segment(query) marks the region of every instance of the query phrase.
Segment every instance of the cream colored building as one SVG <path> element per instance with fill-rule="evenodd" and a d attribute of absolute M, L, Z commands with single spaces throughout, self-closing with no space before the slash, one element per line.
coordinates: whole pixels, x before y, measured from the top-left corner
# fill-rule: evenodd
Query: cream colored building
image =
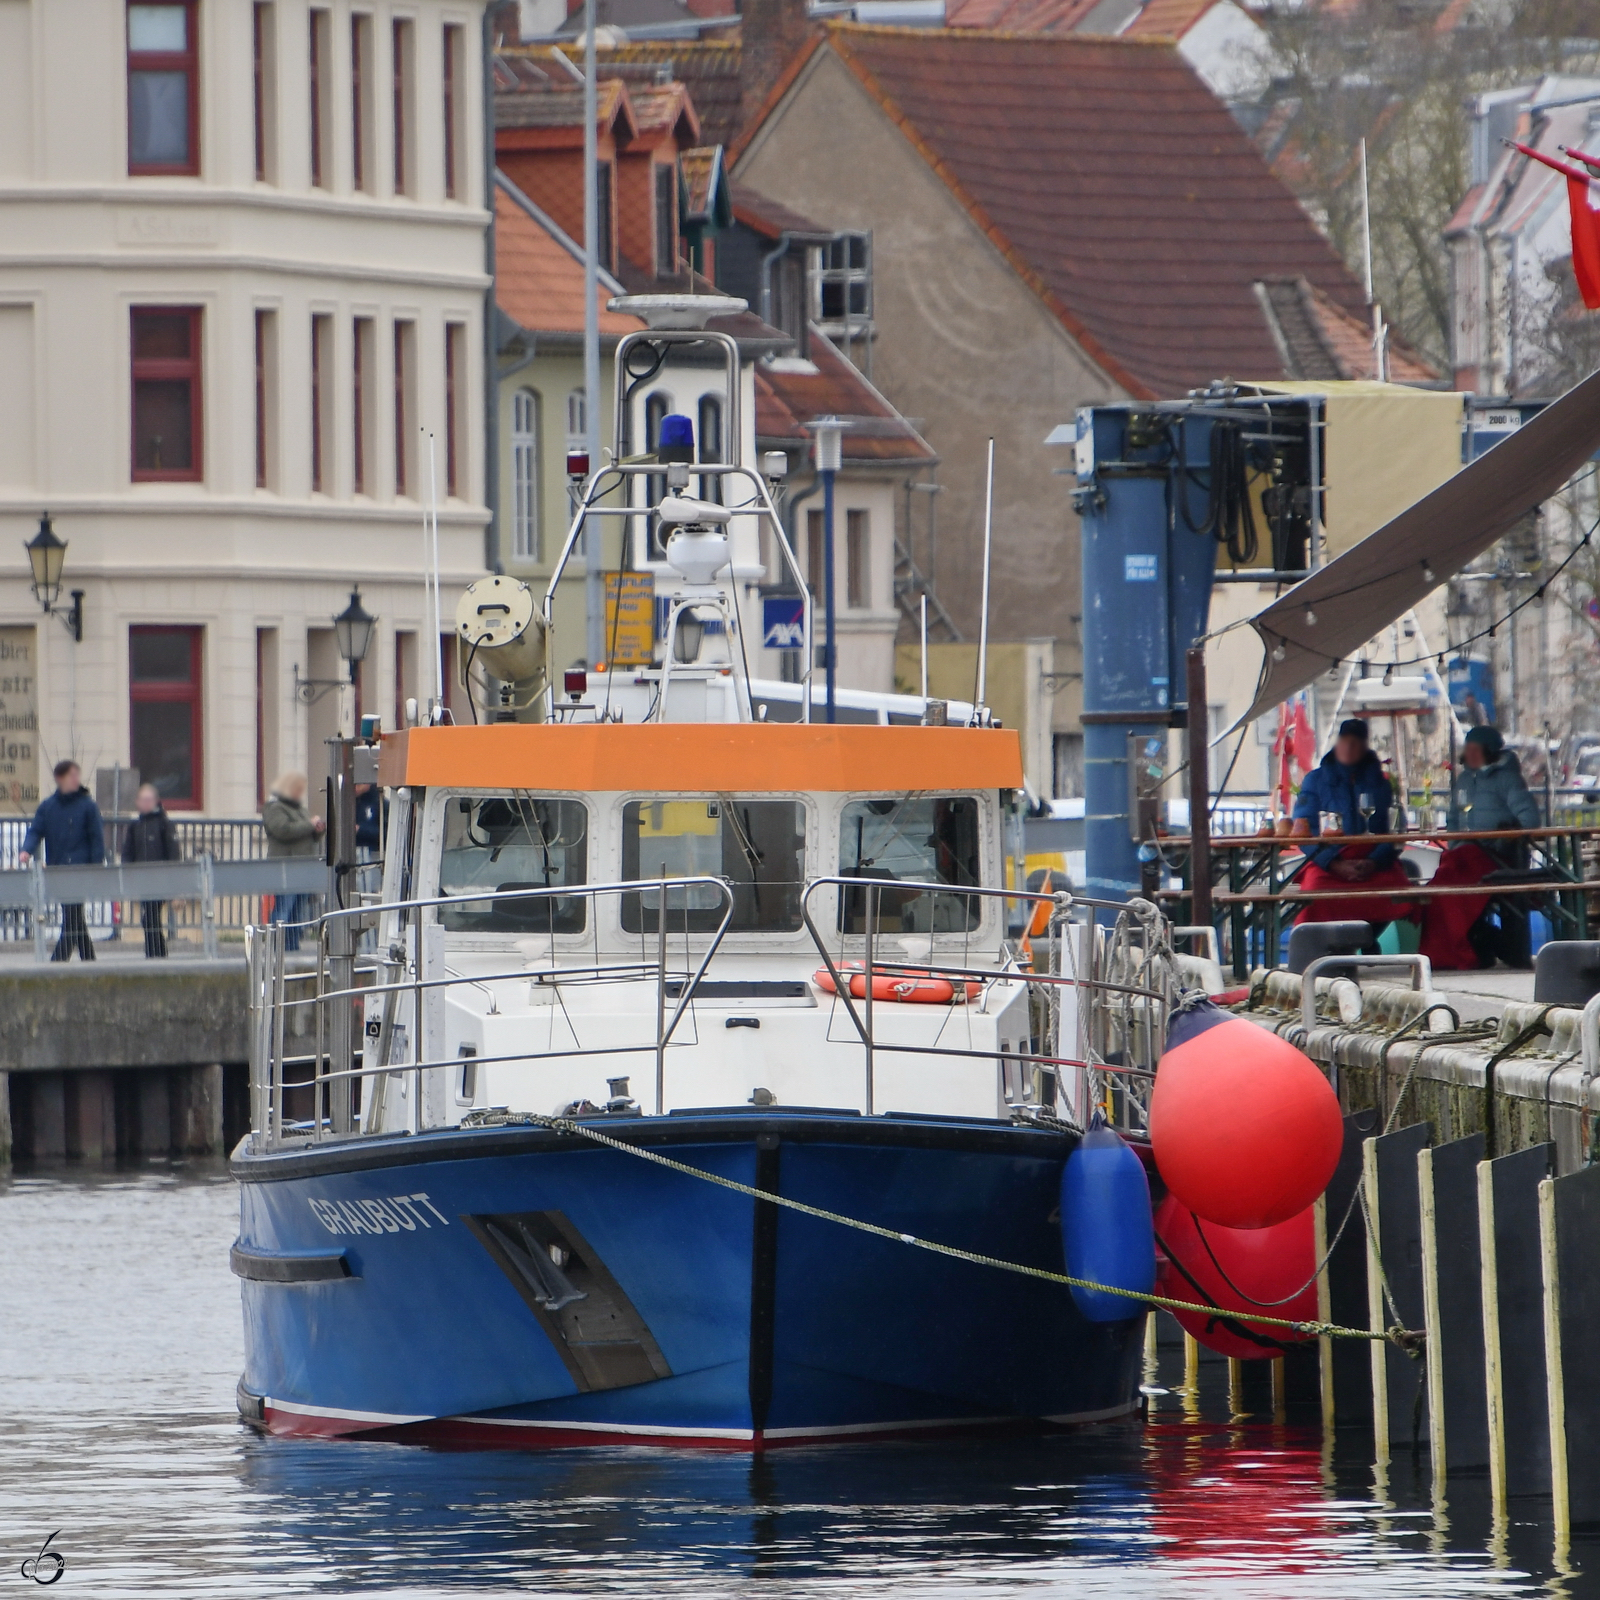
<path fill-rule="evenodd" d="M 0 802 L 18 811 L 63 754 L 92 769 L 132 763 L 161 784 L 173 809 L 248 816 L 280 767 L 324 771 L 321 743 L 355 713 L 349 689 L 296 691 L 302 679 L 331 685 L 342 675 L 331 621 L 356 585 L 379 622 L 362 674 L 361 706 L 391 727 L 406 696 L 428 693 L 423 518 L 434 478 L 447 629 L 455 592 L 493 556 L 485 496 L 485 162 L 482 127 L 482 1 L 216 0 L 0 0 L 0 553 L 0 624 L 9 674 L 4 709 L 10 764 Z M 22 548 L 47 508 L 68 547 L 64 591 L 84 590 L 82 643 L 39 612 Z M 18 750 L 30 713 L 38 720 L 32 763 Z"/>

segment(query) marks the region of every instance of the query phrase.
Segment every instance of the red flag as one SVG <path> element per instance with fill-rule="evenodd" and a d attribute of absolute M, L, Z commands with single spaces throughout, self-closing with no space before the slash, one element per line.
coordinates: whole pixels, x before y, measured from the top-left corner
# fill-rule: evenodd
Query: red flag
<path fill-rule="evenodd" d="M 1585 306 L 1591 310 L 1600 309 L 1600 216 L 1589 204 L 1587 179 L 1568 176 L 1567 183 L 1571 221 L 1572 255 L 1574 275 Z"/>
<path fill-rule="evenodd" d="M 1571 229 L 1573 268 L 1580 294 L 1588 310 L 1600 309 L 1600 216 L 1590 207 L 1588 199 L 1589 177 L 1587 170 L 1553 158 L 1519 141 L 1509 140 L 1508 144 L 1530 158 L 1562 174 L 1567 180 Z M 1580 152 L 1572 151 L 1580 159 L 1585 159 Z"/>

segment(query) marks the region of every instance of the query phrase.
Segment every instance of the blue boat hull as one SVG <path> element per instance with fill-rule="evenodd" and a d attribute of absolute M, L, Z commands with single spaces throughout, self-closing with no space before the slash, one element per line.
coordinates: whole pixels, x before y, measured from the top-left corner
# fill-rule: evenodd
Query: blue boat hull
<path fill-rule="evenodd" d="M 246 1360 L 240 1409 L 270 1431 L 303 1434 L 389 1433 L 506 1445 L 636 1441 L 749 1448 L 854 1435 L 1098 1420 L 1132 1411 L 1138 1395 L 1143 1316 L 1097 1325 L 1080 1316 L 1066 1287 L 942 1256 L 759 1201 L 623 1153 L 542 1129 L 513 1126 L 360 1141 L 233 1161 L 243 1197 L 235 1266 L 243 1279 Z M 1068 1137 L 1042 1130 L 900 1118 L 737 1112 L 606 1121 L 605 1130 L 702 1170 L 895 1230 L 1058 1272 L 1064 1267 L 1057 1204 Z"/>

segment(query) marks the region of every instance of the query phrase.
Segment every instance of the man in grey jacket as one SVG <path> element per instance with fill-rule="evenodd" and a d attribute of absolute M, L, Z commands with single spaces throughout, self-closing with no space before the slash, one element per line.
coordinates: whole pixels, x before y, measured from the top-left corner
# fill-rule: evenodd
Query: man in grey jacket
<path fill-rule="evenodd" d="M 1452 832 L 1478 833 L 1537 827 L 1541 820 L 1538 804 L 1523 779 L 1517 755 L 1505 749 L 1503 737 L 1494 727 L 1480 724 L 1467 733 L 1449 807 L 1448 826 Z M 1444 896 L 1428 901 L 1420 949 L 1438 969 L 1493 967 L 1499 958 L 1516 967 L 1528 964 L 1525 920 L 1514 917 L 1510 926 L 1489 923 L 1489 894 Z M 1483 841 L 1459 840 L 1445 850 L 1430 887 L 1480 885 L 1491 873 L 1527 862 L 1526 842 L 1512 839 Z"/>
<path fill-rule="evenodd" d="M 306 805 L 307 779 L 301 772 L 287 772 L 277 780 L 262 811 L 262 820 L 267 839 L 267 857 L 316 857 L 320 852 L 320 840 L 325 828 L 324 818 L 308 813 Z M 300 926 L 313 914 L 311 903 L 315 897 L 304 895 L 276 896 L 270 921 L 286 924 L 285 950 L 297 951 L 300 943 Z"/>

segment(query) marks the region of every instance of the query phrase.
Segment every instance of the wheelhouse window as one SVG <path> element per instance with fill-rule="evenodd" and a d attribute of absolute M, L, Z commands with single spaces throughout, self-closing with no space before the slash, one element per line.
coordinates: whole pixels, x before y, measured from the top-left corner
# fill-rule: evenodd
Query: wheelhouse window
<path fill-rule="evenodd" d="M 439 895 L 461 897 L 460 902 L 442 908 L 442 924 L 448 930 L 466 932 L 581 933 L 586 925 L 586 898 L 582 895 L 549 892 L 581 887 L 587 879 L 587 810 L 580 801 L 515 794 L 451 798 L 445 812 Z M 472 892 L 539 891 L 520 898 L 497 901 L 471 900 Z"/>
<path fill-rule="evenodd" d="M 804 805 L 794 801 L 721 796 L 707 799 L 663 799 L 629 802 L 623 809 L 622 878 L 632 880 L 709 876 L 727 879 L 734 895 L 730 932 L 794 932 L 801 927 L 806 822 Z M 673 886 L 665 888 L 668 933 L 716 931 L 723 913 L 723 896 L 713 885 Z M 622 922 L 625 932 L 659 932 L 662 890 L 658 887 L 622 897 Z"/>
<path fill-rule="evenodd" d="M 173 3 L 130 4 L 127 11 L 128 167 L 130 175 L 198 175 L 198 59 L 196 47 L 196 8 L 194 0 L 177 0 Z"/>
<path fill-rule="evenodd" d="M 930 883 L 977 887 L 981 881 L 981 838 L 979 802 L 971 796 L 908 795 L 847 803 L 841 816 L 839 873 L 843 877 L 876 880 L 884 884 Z M 909 933 L 957 932 L 976 928 L 983 912 L 981 899 L 960 894 L 886 887 L 871 894 L 864 888 L 848 888 L 841 894 L 840 927 L 846 933 L 866 933 L 871 904 L 876 903 L 876 932 Z"/>
<path fill-rule="evenodd" d="M 130 759 L 145 781 L 155 785 L 166 807 L 191 810 L 202 806 L 201 629 L 189 627 L 135 626 L 129 629 L 130 679 Z"/>
<path fill-rule="evenodd" d="M 131 355 L 132 445 L 131 475 L 135 481 L 197 481 L 202 477 L 200 340 L 202 314 L 198 308 L 134 308 L 130 312 Z"/>

